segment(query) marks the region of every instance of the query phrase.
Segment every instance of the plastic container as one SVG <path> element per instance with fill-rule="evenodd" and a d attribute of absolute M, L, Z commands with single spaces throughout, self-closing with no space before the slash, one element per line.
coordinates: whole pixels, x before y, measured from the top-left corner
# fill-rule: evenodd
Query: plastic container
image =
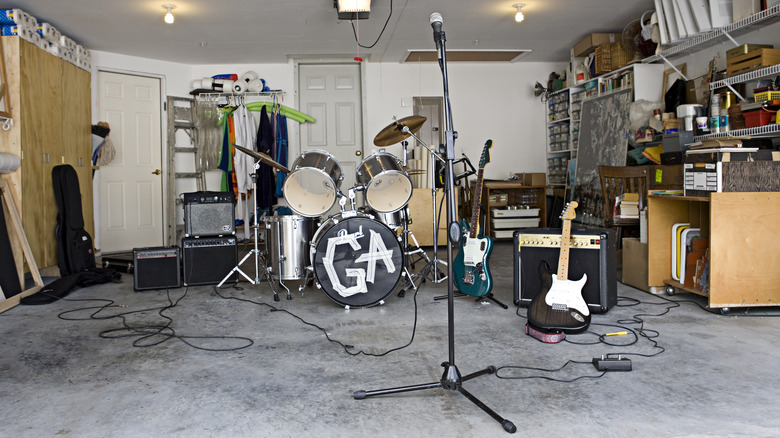
<path fill-rule="evenodd" d="M 742 113 L 745 120 L 745 124 L 747 128 L 753 128 L 770 124 L 775 114 L 774 112 L 770 112 L 762 109 L 760 109 Z"/>

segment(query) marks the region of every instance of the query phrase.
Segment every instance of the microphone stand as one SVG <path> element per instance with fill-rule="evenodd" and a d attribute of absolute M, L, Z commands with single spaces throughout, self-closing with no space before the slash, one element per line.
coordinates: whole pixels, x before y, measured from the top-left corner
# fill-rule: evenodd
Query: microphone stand
<path fill-rule="evenodd" d="M 453 164 L 455 153 L 454 143 L 458 133 L 453 130 L 452 112 L 449 99 L 447 67 L 446 58 L 446 39 L 445 34 L 442 30 L 440 41 L 437 45 L 439 52 L 439 62 L 443 77 L 446 141 L 445 147 L 446 159 L 445 182 L 445 196 L 447 207 L 446 219 L 448 224 L 447 231 L 448 242 L 447 250 L 448 320 L 448 346 L 449 354 L 448 361 L 441 364 L 444 369 L 441 379 L 436 382 L 368 391 L 364 390 L 354 391 L 353 397 L 360 400 L 369 397 L 428 389 L 440 388 L 459 392 L 498 422 L 509 433 L 515 433 L 518 428 L 510 421 L 502 417 L 462 387 L 462 383 L 485 374 L 493 374 L 496 370 L 494 365 L 462 377 L 455 363 L 454 324 L 454 291 L 453 268 L 453 246 L 459 243 L 460 235 L 460 228 L 456 220 L 456 204 L 454 194 L 454 171 Z"/>

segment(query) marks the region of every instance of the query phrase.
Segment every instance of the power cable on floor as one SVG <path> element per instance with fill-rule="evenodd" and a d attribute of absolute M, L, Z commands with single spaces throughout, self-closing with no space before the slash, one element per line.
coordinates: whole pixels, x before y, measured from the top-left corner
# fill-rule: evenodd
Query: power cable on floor
<path fill-rule="evenodd" d="M 279 312 L 288 314 L 305 325 L 315 328 L 321 331 L 329 342 L 336 344 L 343 348 L 346 353 L 352 356 L 363 355 L 373 357 L 381 357 L 393 352 L 401 350 L 410 346 L 414 340 L 418 318 L 418 307 L 417 298 L 419 287 L 413 295 L 414 311 L 414 320 L 411 335 L 409 341 L 405 344 L 401 346 L 392 348 L 380 353 L 372 353 L 362 350 L 350 351 L 356 347 L 332 338 L 327 329 L 316 324 L 305 320 L 304 318 L 286 309 L 279 308 L 270 304 L 249 299 L 232 296 L 226 296 L 220 293 L 219 288 L 215 287 L 213 293 L 224 299 L 244 302 L 260 306 L 264 306 L 269 308 L 270 312 Z M 240 290 L 242 289 L 234 285 L 235 289 Z"/>
<path fill-rule="evenodd" d="M 61 300 L 71 302 L 103 302 L 105 305 L 85 307 L 64 311 L 58 314 L 58 318 L 68 321 L 105 320 L 117 318 L 121 320 L 123 327 L 101 331 L 98 336 L 105 339 L 111 339 L 131 337 L 137 337 L 132 346 L 141 348 L 156 346 L 172 339 L 178 340 L 189 346 L 198 350 L 220 352 L 235 351 L 250 347 L 254 342 L 249 338 L 237 336 L 198 336 L 177 334 L 172 325 L 174 320 L 163 313 L 167 310 L 176 307 L 183 298 L 187 296 L 188 288 L 185 288 L 184 294 L 174 301 L 171 296 L 170 290 L 166 288 L 168 304 L 160 307 L 154 307 L 127 311 L 111 315 L 99 316 L 101 312 L 111 308 L 125 308 L 126 306 L 117 305 L 114 300 L 99 298 L 71 298 L 55 297 Z M 168 321 L 164 324 L 134 325 L 129 323 L 127 317 L 131 315 L 153 312 L 155 311 L 161 317 Z M 243 341 L 238 347 L 215 348 L 199 346 L 193 342 L 197 340 Z M 95 309 L 88 317 L 79 318 L 68 316 L 75 313 L 82 312 Z"/>

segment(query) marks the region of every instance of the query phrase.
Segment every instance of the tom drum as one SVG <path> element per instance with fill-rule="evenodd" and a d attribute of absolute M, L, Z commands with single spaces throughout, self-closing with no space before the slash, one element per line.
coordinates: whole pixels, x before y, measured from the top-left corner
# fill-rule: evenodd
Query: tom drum
<path fill-rule="evenodd" d="M 310 242 L 316 230 L 316 219 L 294 215 L 285 215 L 283 216 L 273 216 L 265 218 L 265 225 L 267 232 L 267 249 L 272 278 L 284 280 L 297 280 L 304 279 L 308 260 L 308 253 Z"/>
<path fill-rule="evenodd" d="M 371 155 L 362 162 L 356 172 L 356 178 L 358 183 L 365 188 L 365 199 L 367 204 L 378 213 L 388 213 L 396 211 L 407 205 L 412 195 L 413 185 L 408 175 L 403 169 L 401 162 L 394 155 L 384 152 L 379 152 Z"/>
<path fill-rule="evenodd" d="M 328 211 L 335 204 L 339 187 L 343 178 L 341 166 L 333 155 L 325 151 L 315 150 L 304 152 L 294 161 L 289 174 L 285 179 L 283 186 L 283 195 L 289 206 L 295 213 L 307 217 L 318 217 Z"/>

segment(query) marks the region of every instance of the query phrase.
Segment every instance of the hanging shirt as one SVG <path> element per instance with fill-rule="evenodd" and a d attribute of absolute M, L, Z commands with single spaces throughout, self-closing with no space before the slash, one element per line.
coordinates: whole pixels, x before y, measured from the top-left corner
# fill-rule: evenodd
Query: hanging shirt
<path fill-rule="evenodd" d="M 258 173 L 258 207 L 270 211 L 276 202 L 275 191 L 275 182 L 272 167 L 266 164 L 261 164 Z M 274 156 L 274 144 L 275 142 L 272 125 L 264 105 L 260 112 L 260 121 L 257 133 L 257 150 L 270 156 Z"/>
<path fill-rule="evenodd" d="M 288 158 L 288 148 L 287 125 L 287 118 L 280 113 L 276 113 L 276 161 L 287 168 Z M 282 190 L 284 181 L 287 175 L 285 172 L 277 172 L 276 177 L 276 189 L 275 196 L 278 198 L 283 196 Z"/>
<path fill-rule="evenodd" d="M 253 117 L 245 105 L 241 104 L 236 110 L 234 115 L 236 135 L 235 144 L 251 150 L 255 150 L 256 137 L 254 121 Z M 238 193 L 245 194 L 252 190 L 253 186 L 251 175 L 254 171 L 255 158 L 236 149 L 234 157 L 234 168 L 236 179 Z"/>

